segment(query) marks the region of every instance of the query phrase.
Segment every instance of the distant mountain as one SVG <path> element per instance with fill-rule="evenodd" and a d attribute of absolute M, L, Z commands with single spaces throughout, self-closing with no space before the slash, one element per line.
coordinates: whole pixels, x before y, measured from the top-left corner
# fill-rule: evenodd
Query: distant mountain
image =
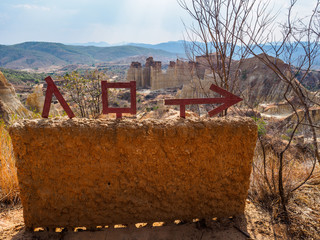
<path fill-rule="evenodd" d="M 155 44 L 134 43 L 128 43 L 129 46 L 135 46 L 147 48 L 152 49 L 157 49 L 162 50 L 180 55 L 181 57 L 185 56 L 185 45 L 184 47 L 185 41 L 181 40 L 177 41 L 171 41 L 163 43 Z M 187 42 L 187 43 L 191 44 L 188 42 Z"/>
<path fill-rule="evenodd" d="M 113 45 L 106 42 L 88 42 L 86 43 L 77 43 L 67 44 L 65 45 L 81 46 L 89 46 L 104 47 L 108 47 Z"/>
<path fill-rule="evenodd" d="M 163 43 L 155 44 L 134 43 L 130 43 L 127 45 L 133 46 L 137 46 L 146 48 L 163 50 L 169 52 L 177 54 L 178 57 L 186 58 L 185 49 L 185 45 L 190 46 L 192 46 L 192 42 L 180 40 L 178 41 L 171 41 Z M 303 56 L 304 52 L 304 50 L 302 46 L 297 46 L 294 51 L 294 53 L 291 57 L 291 61 L 293 65 L 299 65 L 300 63 L 301 57 L 299 56 Z M 268 43 L 263 46 L 268 55 L 275 57 L 276 55 L 271 45 L 271 43 Z M 320 56 L 316 56 L 314 63 L 313 68 L 319 70 L 320 68 Z M 283 52 L 279 57 L 281 59 L 285 61 L 287 57 Z M 205 47 L 204 43 L 198 42 L 197 41 L 197 45 L 203 47 L 201 48 L 205 49 Z M 257 46 L 254 51 L 256 54 L 260 54 L 261 52 Z M 233 59 L 238 61 L 240 56 L 234 54 Z M 273 41 L 273 46 L 279 46 L 280 43 L 274 42 Z M 237 51 L 241 52 L 240 46 L 236 47 L 236 53 Z M 246 57 L 248 58 L 254 56 L 250 55 Z M 213 48 L 211 52 L 214 52 Z"/>
<path fill-rule="evenodd" d="M 127 42 L 123 42 L 112 44 L 106 42 L 100 41 L 102 42 L 93 42 L 81 43 L 77 43 L 67 44 L 65 45 L 81 46 L 91 46 L 100 47 L 104 47 L 119 46 L 128 45 L 128 43 Z"/>
<path fill-rule="evenodd" d="M 156 44 L 135 43 L 130 43 L 124 42 L 112 44 L 110 44 L 106 42 L 94 42 L 80 43 L 68 44 L 66 45 L 86 46 L 106 47 L 115 46 L 121 46 L 125 45 L 153 49 L 157 49 L 169 52 L 180 55 L 181 56 L 185 56 L 185 49 L 184 47 L 185 41 L 181 40 L 177 41 L 172 41 Z"/>
<path fill-rule="evenodd" d="M 21 44 L 9 45 L 0 45 L 0 67 L 15 69 L 23 69 L 30 68 L 32 69 L 49 67 L 53 65 L 58 66 L 62 66 L 70 64 L 85 64 L 89 65 L 101 62 L 114 62 L 128 57 L 139 56 L 152 56 L 156 59 L 165 60 L 176 59 L 176 54 L 157 49 L 151 49 L 135 46 L 131 46 L 127 45 L 123 46 L 107 47 L 81 46 L 64 45 L 60 43 L 38 42 L 26 42 Z"/>
<path fill-rule="evenodd" d="M 122 43 L 118 46 L 106 46 L 110 44 L 103 42 L 92 42 L 76 45 L 67 45 L 59 43 L 39 42 L 28 42 L 12 45 L 0 45 L 0 67 L 3 67 L 13 69 L 36 69 L 47 68 L 51 66 L 63 66 L 73 64 L 83 64 L 90 65 L 102 62 L 130 63 L 131 60 L 136 59 L 145 59 L 146 57 L 153 56 L 155 60 L 164 61 L 174 60 L 177 58 L 186 58 L 185 51 L 185 45 L 190 45 L 193 43 L 180 40 L 156 44 L 132 43 Z M 293 56 L 293 63 L 298 65 L 299 59 L 299 55 L 303 54 L 303 48 L 297 48 Z M 320 69 L 320 56 L 317 56 L 314 63 L 313 69 Z M 264 47 L 268 51 L 268 55 L 275 56 L 270 45 L 266 44 Z M 280 55 L 280 59 L 285 60 L 285 56 Z M 258 55 L 260 52 L 257 47 L 255 51 Z M 234 56 L 233 60 L 238 60 L 237 56 Z M 201 47 L 201 42 L 197 44 Z"/>

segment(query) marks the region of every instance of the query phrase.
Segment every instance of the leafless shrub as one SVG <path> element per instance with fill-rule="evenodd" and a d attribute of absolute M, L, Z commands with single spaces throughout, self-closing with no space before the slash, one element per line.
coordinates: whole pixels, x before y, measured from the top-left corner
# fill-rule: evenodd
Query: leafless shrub
<path fill-rule="evenodd" d="M 287 19 L 279 24 L 278 14 L 272 15 L 269 9 L 269 1 L 241 0 L 192 0 L 190 4 L 183 0 L 178 0 L 179 4 L 188 12 L 194 21 L 193 25 L 186 27 L 188 39 L 193 43 L 188 47 L 189 57 L 194 58 L 195 55 L 200 55 L 206 61 L 205 65 L 213 72 L 213 83 L 237 94 L 240 90 L 239 83 L 240 68 L 243 60 L 249 56 L 254 56 L 268 68 L 284 86 L 283 98 L 292 109 L 293 115 L 284 127 L 271 126 L 266 133 L 273 134 L 272 142 L 260 133 L 258 146 L 259 150 L 255 160 L 253 170 L 254 178 L 252 196 L 259 198 L 270 206 L 274 204 L 282 209 L 283 220 L 288 223 L 290 222 L 287 209 L 288 202 L 293 193 L 303 186 L 311 177 L 316 165 L 316 159 L 320 163 L 319 147 L 317 141 L 317 130 L 320 126 L 315 123 L 311 114 L 313 107 L 320 106 L 319 93 L 308 92 L 296 78 L 297 74 L 303 72 L 300 81 L 304 79 L 312 69 L 319 51 L 320 26 L 319 1 L 316 1 L 314 7 L 309 16 L 303 16 L 293 13 L 297 6 L 297 0 L 290 0 L 287 12 Z M 304 134 L 310 134 L 312 141 L 308 153 L 312 162 L 307 165 L 305 160 L 301 161 L 291 154 L 294 140 L 298 133 L 302 133 L 301 129 L 304 129 Z M 236 63 L 232 64 L 232 59 L 237 59 Z M 255 108 L 255 106 L 248 105 L 248 108 Z M 256 118 L 258 125 L 260 120 Z"/>

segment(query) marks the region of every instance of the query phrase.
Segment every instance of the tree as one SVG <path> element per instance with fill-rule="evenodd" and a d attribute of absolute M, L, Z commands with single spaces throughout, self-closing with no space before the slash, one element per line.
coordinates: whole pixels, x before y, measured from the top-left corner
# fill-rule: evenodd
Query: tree
<path fill-rule="evenodd" d="M 259 134 L 259 139 L 263 152 L 262 169 L 256 169 L 262 175 L 266 185 L 274 197 L 280 199 L 279 203 L 284 213 L 284 220 L 289 222 L 286 206 L 291 194 L 303 185 L 311 176 L 315 167 L 316 161 L 311 164 L 310 170 L 301 181 L 297 181 L 293 184 L 285 183 L 284 169 L 288 167 L 288 163 L 296 160 L 288 159 L 288 152 L 297 133 L 302 132 L 309 134 L 312 138 L 311 155 L 320 162 L 317 138 L 317 131 L 320 127 L 315 124 L 311 115 L 311 111 L 314 106 L 319 106 L 319 99 L 316 93 L 308 92 L 296 78 L 297 74 L 304 73 L 300 77 L 300 81 L 307 77 L 312 68 L 319 50 L 319 34 L 320 30 L 319 1 L 316 1 L 315 6 L 309 16 L 302 16 L 293 13 L 297 5 L 297 0 L 290 0 L 286 21 L 278 23 L 279 14 L 272 14 L 269 7 L 269 1 L 241 0 L 192 0 L 190 5 L 184 0 L 177 0 L 181 7 L 187 11 L 194 20 L 194 24 L 186 28 L 187 38 L 193 44 L 186 46 L 189 58 L 194 58 L 195 55 L 201 55 L 206 62 L 206 67 L 213 71 L 213 82 L 227 90 L 245 97 L 240 86 L 239 76 L 244 76 L 241 72 L 241 64 L 247 57 L 254 56 L 276 75 L 275 81 L 284 87 L 283 97 L 292 110 L 293 114 L 290 121 L 285 126 L 273 128 L 273 137 L 282 136 L 287 136 L 287 141 L 285 145 L 276 146 L 273 142 L 269 142 L 267 147 L 263 134 Z M 274 153 L 275 159 L 272 164 L 275 169 L 268 169 L 268 163 L 265 151 L 269 146 Z"/>
<path fill-rule="evenodd" d="M 297 0 L 290 0 L 287 17 L 286 21 L 277 26 L 273 25 L 266 35 L 266 39 L 270 41 L 267 48 L 266 43 L 262 44 L 253 38 L 250 38 L 262 54 L 258 54 L 251 46 L 246 44 L 242 39 L 238 38 L 245 46 L 249 50 L 251 54 L 255 56 L 277 75 L 278 79 L 286 85 L 286 90 L 283 97 L 290 106 L 294 114 L 290 123 L 292 131 L 289 135 L 288 143 L 277 153 L 279 162 L 278 179 L 279 192 L 283 209 L 286 213 L 286 205 L 290 194 L 303 185 L 312 175 L 314 168 L 314 163 L 309 175 L 300 183 L 285 191 L 283 175 L 284 161 L 284 156 L 291 144 L 297 132 L 303 127 L 309 130 L 312 138 L 313 154 L 315 158 L 320 163 L 319 147 L 317 141 L 317 130 L 320 126 L 316 126 L 311 115 L 311 111 L 314 106 L 319 106 L 319 98 L 316 93 L 307 91 L 301 83 L 308 75 L 312 69 L 319 51 L 320 29 L 319 1 L 316 1 L 313 10 L 309 16 L 300 16 L 293 14 L 297 4 Z M 285 65 L 281 68 L 278 59 L 284 60 Z M 297 75 L 303 71 L 300 81 L 297 80 Z M 282 35 L 278 36 L 274 33 L 277 28 Z M 248 24 L 248 36 L 253 31 Z M 287 96 L 290 91 L 292 97 Z M 306 137 L 309 133 L 305 131 Z M 270 57 L 271 54 L 275 58 Z"/>
<path fill-rule="evenodd" d="M 239 80 L 241 73 L 240 68 L 243 60 L 249 56 L 250 52 L 248 48 L 243 46 L 250 46 L 253 50 L 255 42 L 261 42 L 265 40 L 264 32 L 276 17 L 268 9 L 269 0 L 265 2 L 254 0 L 192 0 L 190 5 L 184 0 L 177 0 L 181 7 L 186 10 L 195 22 L 190 26 L 185 26 L 186 30 L 186 39 L 192 43 L 186 45 L 186 52 L 189 60 L 193 61 L 197 60 L 198 68 L 197 74 L 199 78 L 203 78 L 205 69 L 211 69 L 214 84 L 234 93 L 241 95 L 239 84 Z M 235 59 L 239 61 L 231 61 Z"/>
<path fill-rule="evenodd" d="M 66 74 L 63 78 L 63 87 L 69 96 L 72 102 L 76 104 L 76 113 L 83 117 L 89 118 L 90 117 L 97 117 L 101 112 L 101 80 L 105 80 L 108 78 L 106 74 L 96 70 L 94 71 L 86 72 L 82 77 L 79 73 L 75 71 L 70 74 Z"/>

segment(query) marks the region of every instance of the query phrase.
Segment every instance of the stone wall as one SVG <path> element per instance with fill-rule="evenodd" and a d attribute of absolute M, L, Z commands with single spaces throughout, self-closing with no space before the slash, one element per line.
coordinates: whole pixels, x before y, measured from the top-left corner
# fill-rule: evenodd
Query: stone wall
<path fill-rule="evenodd" d="M 206 120 L 179 119 L 172 120 L 93 120 L 83 119 L 60 120 L 56 119 L 26 120 L 15 123 L 9 130 L 14 148 L 25 221 L 26 227 L 76 227 L 80 226 L 91 227 L 118 224 L 128 224 L 141 222 L 172 221 L 176 219 L 189 220 L 196 218 L 229 217 L 243 213 L 248 189 L 253 155 L 257 137 L 257 127 L 251 118 L 217 118 Z"/>

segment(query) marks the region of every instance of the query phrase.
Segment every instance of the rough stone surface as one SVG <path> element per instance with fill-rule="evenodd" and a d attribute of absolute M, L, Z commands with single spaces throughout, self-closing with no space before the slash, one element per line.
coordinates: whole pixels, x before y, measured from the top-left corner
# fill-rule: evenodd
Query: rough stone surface
<path fill-rule="evenodd" d="M 192 62 L 185 62 L 177 59 L 177 62 L 171 61 L 166 72 L 162 71 L 162 65 L 160 61 L 154 61 L 152 57 L 146 59 L 145 67 L 142 70 L 141 63 L 136 62 L 132 62 L 130 67 L 127 73 L 127 81 L 136 81 L 137 87 L 140 88 L 149 88 L 149 86 L 152 90 L 156 90 L 160 89 L 180 87 L 190 82 L 195 71 L 196 63 Z"/>
<path fill-rule="evenodd" d="M 257 135 L 257 127 L 251 118 L 215 118 L 207 120 L 191 119 L 155 120 L 97 120 L 81 119 L 63 120 L 55 119 L 25 120 L 14 124 L 10 129 L 17 165 L 25 223 L 27 227 L 74 227 L 83 226 L 90 227 L 117 224 L 128 224 L 141 222 L 172 221 L 176 219 L 189 220 L 197 218 L 227 217 L 243 213 L 248 189 L 251 166 Z"/>
<path fill-rule="evenodd" d="M 9 123 L 11 119 L 15 118 L 17 116 L 23 117 L 27 117 L 30 116 L 30 112 L 24 107 L 20 101 L 16 96 L 16 93 L 13 86 L 7 80 L 1 71 L 0 72 L 0 119 L 3 119 L 5 123 Z"/>

